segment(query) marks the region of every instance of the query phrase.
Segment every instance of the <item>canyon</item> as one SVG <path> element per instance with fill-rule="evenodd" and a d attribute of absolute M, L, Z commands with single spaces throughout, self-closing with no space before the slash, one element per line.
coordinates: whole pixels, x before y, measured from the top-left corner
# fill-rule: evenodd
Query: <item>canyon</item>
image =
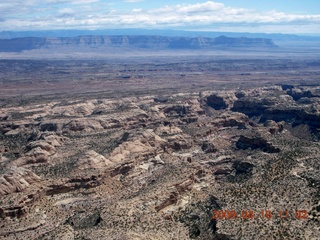
<path fill-rule="evenodd" d="M 0 61 L 0 239 L 254 239 L 318 239 L 320 215 L 320 170 L 319 166 L 320 112 L 319 53 L 312 50 L 301 53 L 285 51 L 273 46 L 268 50 L 253 49 L 212 51 L 205 53 L 199 49 L 191 53 L 175 49 L 153 52 L 143 51 L 141 41 L 135 44 L 142 52 L 111 55 L 97 60 L 82 54 L 75 59 L 51 59 L 50 49 L 41 49 L 47 55 L 45 59 L 32 59 L 33 50 L 22 49 L 23 59 L 7 58 Z M 225 217 L 213 218 L 215 211 L 237 212 L 237 219 Z M 186 47 L 198 46 L 200 39 L 189 38 Z M 101 44 L 101 37 L 90 38 L 90 44 Z M 86 44 L 86 38 L 71 38 L 79 44 Z M 210 40 L 205 40 L 204 46 L 210 48 Z M 244 212 L 252 212 L 251 217 L 244 217 Z M 122 38 L 117 43 L 129 44 Z M 62 40 L 51 41 L 59 45 Z M 228 46 L 228 40 L 224 39 L 224 45 Z"/>

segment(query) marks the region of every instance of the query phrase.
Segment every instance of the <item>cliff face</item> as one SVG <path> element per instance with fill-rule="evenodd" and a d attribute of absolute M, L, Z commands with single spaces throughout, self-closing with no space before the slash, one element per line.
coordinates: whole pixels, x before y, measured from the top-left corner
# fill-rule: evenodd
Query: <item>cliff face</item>
<path fill-rule="evenodd" d="M 232 38 L 223 36 L 216 38 L 210 38 L 198 37 L 196 38 L 180 37 L 150 36 L 133 36 L 122 35 L 118 36 L 84 36 L 60 38 L 41 38 L 31 37 L 8 39 L 0 39 L 0 52 L 17 52 L 25 50 L 63 46 L 100 47 L 109 47 L 113 48 L 120 47 L 153 49 L 200 49 L 226 47 L 259 47 L 270 48 L 277 47 L 271 39 L 255 38 Z"/>
<path fill-rule="evenodd" d="M 239 38 L 233 38 L 222 36 L 221 36 L 214 39 L 214 45 L 228 47 L 277 47 L 277 45 L 275 45 L 271 39 L 261 38 L 243 38 L 245 37 Z"/>
<path fill-rule="evenodd" d="M 25 38 L 3 39 L 0 39 L 0 52 L 17 52 L 25 50 L 29 50 L 43 47 L 45 44 L 47 39 L 43 38 L 27 37 Z"/>

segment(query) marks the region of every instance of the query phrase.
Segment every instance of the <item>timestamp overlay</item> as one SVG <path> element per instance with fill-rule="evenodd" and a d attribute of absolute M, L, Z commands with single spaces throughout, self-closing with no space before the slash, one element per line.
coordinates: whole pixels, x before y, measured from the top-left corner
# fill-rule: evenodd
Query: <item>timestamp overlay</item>
<path fill-rule="evenodd" d="M 241 219 L 245 220 L 254 219 L 260 219 L 271 220 L 277 218 L 277 219 L 298 220 L 307 220 L 308 218 L 308 211 L 303 209 L 291 210 L 267 210 L 269 209 L 257 211 L 255 210 L 246 209 L 239 211 L 234 210 L 230 209 L 220 210 L 221 209 L 217 210 L 213 210 L 212 213 L 212 219 L 217 220 L 232 220 Z"/>

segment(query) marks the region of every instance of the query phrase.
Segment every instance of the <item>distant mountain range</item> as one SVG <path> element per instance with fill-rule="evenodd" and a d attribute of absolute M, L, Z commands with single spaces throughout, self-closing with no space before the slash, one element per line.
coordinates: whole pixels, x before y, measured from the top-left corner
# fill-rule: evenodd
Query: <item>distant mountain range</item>
<path fill-rule="evenodd" d="M 290 34 L 278 34 L 280 33 L 273 34 L 259 33 L 237 32 L 225 32 L 193 31 L 173 30 L 141 29 L 106 29 L 104 30 L 53 30 L 31 31 L 6 31 L 0 32 L 0 39 L 7 39 L 25 37 L 73 37 L 89 35 L 117 36 L 122 35 L 153 35 L 173 37 L 191 37 L 191 38 L 200 36 L 205 37 L 214 38 L 218 37 L 222 35 L 229 37 L 240 38 L 238 37 L 257 38 L 267 38 L 272 39 L 275 41 L 320 41 L 320 36 L 306 36 Z"/>
<path fill-rule="evenodd" d="M 26 37 L 7 39 L 0 39 L 0 52 L 18 52 L 26 50 L 52 48 L 57 48 L 62 46 L 75 47 L 90 47 L 94 48 L 101 47 L 109 48 L 152 49 L 203 49 L 224 48 L 228 48 L 232 47 L 237 48 L 274 48 L 278 46 L 270 39 L 262 38 L 244 38 L 246 37 L 237 38 L 221 36 L 215 38 L 201 37 L 172 37 L 164 36 L 142 35 L 134 35 L 103 36 L 92 35 L 88 36 L 66 37 Z"/>

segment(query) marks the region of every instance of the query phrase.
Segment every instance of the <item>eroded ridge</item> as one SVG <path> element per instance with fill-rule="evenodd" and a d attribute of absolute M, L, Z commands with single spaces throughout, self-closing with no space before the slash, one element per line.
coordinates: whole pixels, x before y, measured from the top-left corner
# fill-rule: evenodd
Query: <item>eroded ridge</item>
<path fill-rule="evenodd" d="M 0 109 L 0 191 L 1 195 L 0 210 L 0 236 L 9 239 L 88 239 L 214 239 L 262 237 L 267 235 L 274 238 L 300 238 L 315 239 L 319 234 L 319 168 L 320 86 L 275 85 L 241 90 L 228 90 L 193 92 L 160 95 L 153 94 L 121 98 L 87 98 L 47 101 L 40 100 L 22 107 L 4 106 Z M 283 211 L 282 217 L 221 219 L 213 218 L 213 211 L 228 211 L 240 213 L 244 211 L 262 213 Z M 307 217 L 299 220 L 284 214 L 296 211 L 306 211 Z"/>

